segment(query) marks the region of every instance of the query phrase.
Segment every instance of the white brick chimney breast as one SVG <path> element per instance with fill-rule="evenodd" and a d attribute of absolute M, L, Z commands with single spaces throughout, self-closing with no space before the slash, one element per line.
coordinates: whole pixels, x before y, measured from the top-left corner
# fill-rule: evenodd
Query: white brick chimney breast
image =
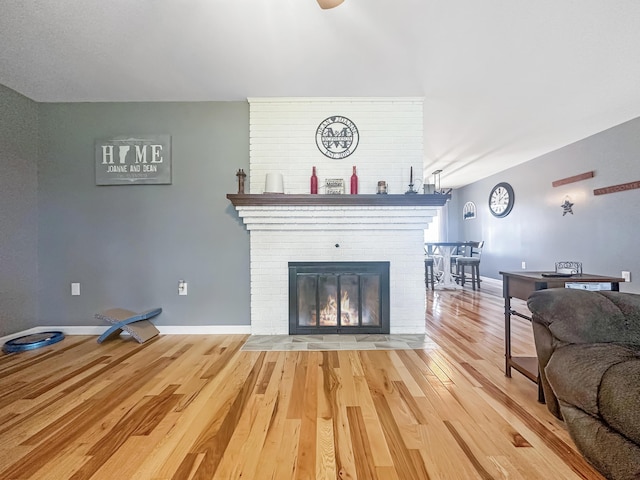
<path fill-rule="evenodd" d="M 288 262 L 390 261 L 390 333 L 424 333 L 426 298 L 424 275 L 424 230 L 438 213 L 439 207 L 419 205 L 374 205 L 235 205 L 250 234 L 251 330 L 253 334 L 289 334 Z M 308 194 L 313 165 L 317 170 L 320 197 L 325 178 L 344 178 L 347 196 L 353 165 L 357 168 L 360 194 L 375 194 L 378 180 L 387 181 L 390 194 L 403 194 L 408 189 L 410 172 L 412 167 L 417 191 L 423 174 L 423 100 L 414 98 L 250 98 L 250 148 L 249 193 L 263 195 L 266 173 L 279 173 L 283 175 L 285 195 Z M 315 143 L 315 132 L 325 118 L 337 115 L 346 117 L 358 127 L 359 144 L 348 158 L 334 159 L 324 156 Z"/>

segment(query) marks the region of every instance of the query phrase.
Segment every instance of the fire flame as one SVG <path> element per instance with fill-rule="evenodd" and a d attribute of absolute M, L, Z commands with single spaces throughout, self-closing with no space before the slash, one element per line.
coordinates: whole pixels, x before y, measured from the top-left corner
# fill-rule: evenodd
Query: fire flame
<path fill-rule="evenodd" d="M 336 296 L 329 294 L 324 307 L 320 309 L 320 320 L 319 325 L 326 326 L 337 325 L 338 307 Z M 341 325 L 348 325 L 357 324 L 358 320 L 358 313 L 357 308 L 353 309 L 350 306 L 350 299 L 347 291 L 342 291 L 340 302 L 341 320 Z"/>

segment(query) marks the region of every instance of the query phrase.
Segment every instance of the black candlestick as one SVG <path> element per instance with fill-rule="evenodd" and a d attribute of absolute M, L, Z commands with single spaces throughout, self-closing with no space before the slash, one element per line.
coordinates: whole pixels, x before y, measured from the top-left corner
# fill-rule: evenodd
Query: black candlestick
<path fill-rule="evenodd" d="M 413 178 L 413 168 L 411 165 L 410 172 L 410 179 L 409 190 L 404 193 L 407 194 L 415 194 L 419 193 L 412 187 L 414 187 Z"/>
<path fill-rule="evenodd" d="M 418 193 L 414 188 L 413 189 L 414 185 L 412 182 L 410 185 L 409 183 L 409 190 L 404 193 L 407 194 L 416 194 Z"/>

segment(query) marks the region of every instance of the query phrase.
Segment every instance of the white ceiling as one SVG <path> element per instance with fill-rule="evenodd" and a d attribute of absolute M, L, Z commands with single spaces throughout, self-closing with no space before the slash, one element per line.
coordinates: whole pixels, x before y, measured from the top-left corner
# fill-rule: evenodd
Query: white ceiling
<path fill-rule="evenodd" d="M 0 83 L 40 102 L 244 100 L 248 97 L 295 96 L 332 97 L 424 97 L 425 175 L 442 168 L 442 187 L 462 186 L 636 117 L 640 115 L 640 0 L 347 0 L 334 10 L 321 10 L 314 0 L 0 0 Z"/>

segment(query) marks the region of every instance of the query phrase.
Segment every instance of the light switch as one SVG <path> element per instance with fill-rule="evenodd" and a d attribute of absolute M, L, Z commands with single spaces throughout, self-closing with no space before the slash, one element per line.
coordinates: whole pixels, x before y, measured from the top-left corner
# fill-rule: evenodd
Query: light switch
<path fill-rule="evenodd" d="M 71 283 L 71 295 L 75 296 L 79 296 L 80 294 L 80 283 Z"/>

